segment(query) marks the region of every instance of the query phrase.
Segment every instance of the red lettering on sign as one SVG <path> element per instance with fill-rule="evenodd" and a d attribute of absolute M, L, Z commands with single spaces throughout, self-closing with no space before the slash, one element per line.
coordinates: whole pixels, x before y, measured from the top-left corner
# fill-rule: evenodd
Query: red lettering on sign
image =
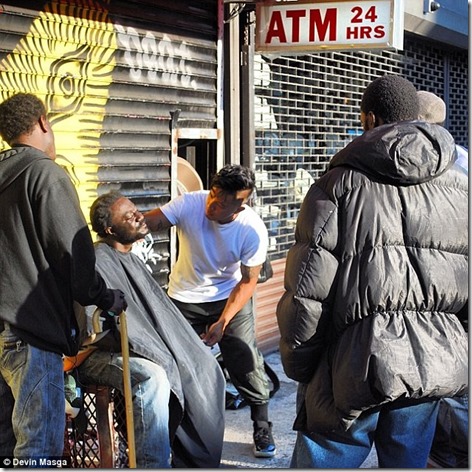
<path fill-rule="evenodd" d="M 379 39 L 385 37 L 385 29 L 383 25 L 379 25 L 374 28 L 370 26 L 362 26 L 348 27 L 346 31 L 346 37 L 349 41 L 349 39 L 372 39 L 374 38 Z"/>
<path fill-rule="evenodd" d="M 329 41 L 335 41 L 337 32 L 336 30 L 337 16 L 337 8 L 328 8 L 326 11 L 324 22 L 321 17 L 320 10 L 310 10 L 309 40 L 311 42 L 315 42 L 315 32 L 319 33 L 318 34 L 319 41 L 324 41 L 329 28 Z"/>
<path fill-rule="evenodd" d="M 351 12 L 355 14 L 351 20 L 351 23 L 361 23 L 362 21 L 361 14 L 362 16 L 362 8 L 357 6 L 351 9 Z"/>
<path fill-rule="evenodd" d="M 308 11 L 302 8 L 290 9 L 286 11 L 275 10 L 270 13 L 265 41 L 267 45 L 276 42 L 282 45 L 301 43 L 301 35 L 305 40 L 304 31 L 308 25 L 308 41 L 312 43 L 319 42 L 323 43 L 334 42 L 338 40 L 337 26 L 338 6 L 333 8 L 319 9 L 313 8 Z M 386 37 L 385 25 L 377 25 L 373 24 L 378 17 L 375 5 L 367 9 L 356 6 L 350 9 L 352 15 L 350 25 L 346 27 L 346 40 L 382 40 Z"/>
<path fill-rule="evenodd" d="M 278 38 L 281 43 L 286 43 L 287 41 L 282 18 L 280 11 L 274 11 L 271 16 L 267 34 L 266 36 L 265 43 L 270 44 L 273 38 Z"/>
<path fill-rule="evenodd" d="M 291 11 L 287 11 L 287 18 L 291 18 L 292 20 L 292 42 L 299 42 L 300 40 L 300 18 L 305 17 L 306 15 L 306 11 L 304 10 L 293 10 Z"/>
<path fill-rule="evenodd" d="M 366 19 L 372 21 L 370 22 L 374 22 L 377 20 L 378 16 L 376 13 L 376 8 L 377 7 L 374 6 L 370 7 L 365 16 Z"/>
<path fill-rule="evenodd" d="M 384 25 L 379 25 L 374 28 L 374 37 L 377 39 L 384 38 L 386 35 L 385 29 Z"/>
<path fill-rule="evenodd" d="M 364 19 L 373 22 L 375 22 L 377 19 L 376 9 L 375 6 L 370 7 L 366 14 L 365 13 L 364 18 L 363 20 L 362 16 L 364 12 L 362 8 L 363 7 L 356 6 L 351 9 L 351 12 L 354 14 L 351 20 L 351 23 L 360 23 L 364 21 Z"/>

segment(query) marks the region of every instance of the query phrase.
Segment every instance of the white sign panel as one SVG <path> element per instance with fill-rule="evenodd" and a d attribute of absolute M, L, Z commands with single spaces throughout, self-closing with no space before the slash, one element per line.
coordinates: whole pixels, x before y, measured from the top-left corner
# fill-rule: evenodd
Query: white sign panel
<path fill-rule="evenodd" d="M 279 1 L 261 2 L 256 5 L 256 52 L 297 53 L 306 53 L 322 50 L 339 50 L 384 48 L 403 49 L 403 4 L 401 0 L 359 1 L 347 1 L 329 2 L 322 0 L 318 1 Z"/>

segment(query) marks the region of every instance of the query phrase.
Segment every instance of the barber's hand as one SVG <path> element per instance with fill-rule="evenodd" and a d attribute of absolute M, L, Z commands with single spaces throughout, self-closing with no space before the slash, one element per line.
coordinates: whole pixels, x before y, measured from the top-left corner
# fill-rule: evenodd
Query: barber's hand
<path fill-rule="evenodd" d="M 204 343 L 208 346 L 212 346 L 217 343 L 222 339 L 224 330 L 224 325 L 223 321 L 218 321 L 211 325 L 206 333 L 201 336 Z"/>
<path fill-rule="evenodd" d="M 126 310 L 127 306 L 128 306 L 125 297 L 125 295 L 121 290 L 117 289 L 110 289 L 113 295 L 113 303 L 111 307 L 107 310 L 110 315 L 119 315 L 122 311 Z"/>

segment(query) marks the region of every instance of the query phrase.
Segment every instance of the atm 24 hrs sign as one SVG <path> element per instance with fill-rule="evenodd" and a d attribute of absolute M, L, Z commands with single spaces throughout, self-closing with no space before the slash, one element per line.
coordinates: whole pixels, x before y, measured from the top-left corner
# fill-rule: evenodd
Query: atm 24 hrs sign
<path fill-rule="evenodd" d="M 296 1 L 281 1 L 259 2 L 256 7 L 256 51 L 260 52 L 285 54 L 296 53 L 306 53 L 322 50 L 339 50 L 384 48 L 403 49 L 403 2 L 398 0 L 364 1 L 347 1 L 329 2 L 321 0 L 316 2 Z"/>

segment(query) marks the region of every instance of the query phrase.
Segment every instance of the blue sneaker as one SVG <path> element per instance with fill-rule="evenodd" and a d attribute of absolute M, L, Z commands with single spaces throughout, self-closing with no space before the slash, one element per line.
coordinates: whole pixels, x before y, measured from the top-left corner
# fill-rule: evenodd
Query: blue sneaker
<path fill-rule="evenodd" d="M 254 434 L 253 432 L 254 445 L 253 452 L 255 457 L 267 458 L 274 457 L 276 453 L 276 448 L 274 440 L 272 434 L 272 423 L 264 421 L 254 421 Z"/>

